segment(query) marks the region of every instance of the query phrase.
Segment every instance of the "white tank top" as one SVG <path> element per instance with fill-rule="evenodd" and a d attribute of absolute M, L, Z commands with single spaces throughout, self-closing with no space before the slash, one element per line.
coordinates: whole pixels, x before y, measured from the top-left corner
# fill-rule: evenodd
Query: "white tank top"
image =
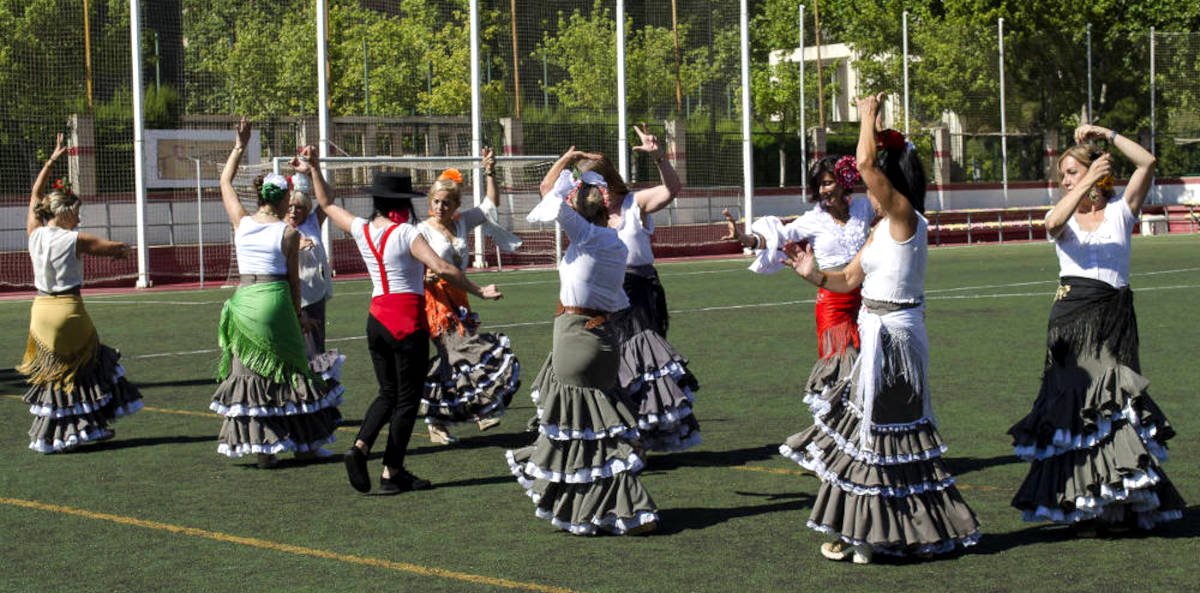
<path fill-rule="evenodd" d="M 287 275 L 287 262 L 282 250 L 282 237 L 288 226 L 282 221 L 260 224 L 247 215 L 241 219 L 235 234 L 235 243 L 239 273 L 244 274 Z"/>
<path fill-rule="evenodd" d="M 626 194 L 621 207 L 621 226 L 617 229 L 619 237 L 628 250 L 626 266 L 639 266 L 652 264 L 654 260 L 650 239 L 654 232 L 653 218 L 647 215 L 645 224 L 643 224 L 642 213 L 635 199 L 635 194 L 631 192 Z"/>
<path fill-rule="evenodd" d="M 863 249 L 860 262 L 866 276 L 861 287 L 863 298 L 884 302 L 908 304 L 923 302 L 927 254 L 927 220 L 917 212 L 917 227 L 912 237 L 900 243 L 893 239 L 890 232 L 890 218 L 885 218 L 878 223 L 872 240 Z"/>
<path fill-rule="evenodd" d="M 76 252 L 78 232 L 57 227 L 42 226 L 34 230 L 28 240 L 28 247 L 33 266 L 34 282 L 37 289 L 44 292 L 62 292 L 82 284 L 83 280 L 82 263 Z"/>

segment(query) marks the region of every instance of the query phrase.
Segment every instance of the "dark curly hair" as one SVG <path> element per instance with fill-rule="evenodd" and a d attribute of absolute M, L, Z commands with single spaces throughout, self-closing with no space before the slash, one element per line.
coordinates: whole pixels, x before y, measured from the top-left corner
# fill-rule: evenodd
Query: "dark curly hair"
<path fill-rule="evenodd" d="M 811 165 L 808 172 L 809 202 L 815 203 L 820 201 L 820 187 L 822 177 L 827 173 L 836 179 L 835 166 L 839 158 L 838 156 L 831 155 L 815 160 Z"/>
<path fill-rule="evenodd" d="M 925 214 L 925 197 L 927 185 L 927 178 L 921 162 L 915 150 L 906 146 L 905 148 L 880 149 L 876 159 L 877 166 L 883 171 L 895 190 L 904 195 L 916 211 Z"/>

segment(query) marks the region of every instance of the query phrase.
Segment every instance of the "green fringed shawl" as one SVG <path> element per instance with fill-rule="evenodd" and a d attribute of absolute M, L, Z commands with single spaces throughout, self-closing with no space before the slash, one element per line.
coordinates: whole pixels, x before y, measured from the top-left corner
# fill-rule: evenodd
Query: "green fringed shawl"
<path fill-rule="evenodd" d="M 229 375 L 233 356 L 237 357 L 245 367 L 277 383 L 290 384 L 294 381 L 305 378 L 321 383 L 308 366 L 300 325 L 291 305 L 289 287 L 286 282 L 278 281 L 240 287 L 231 298 L 225 302 L 221 315 L 218 336 L 222 356 L 217 373 L 218 379 L 223 380 Z"/>

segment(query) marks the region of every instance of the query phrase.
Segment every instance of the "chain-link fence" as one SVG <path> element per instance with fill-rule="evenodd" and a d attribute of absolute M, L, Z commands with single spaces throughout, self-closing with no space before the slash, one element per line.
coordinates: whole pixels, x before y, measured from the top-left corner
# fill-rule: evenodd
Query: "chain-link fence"
<path fill-rule="evenodd" d="M 1006 182 L 1044 188 L 1055 154 L 1070 144 L 1072 127 L 1089 119 L 1156 148 L 1159 177 L 1200 175 L 1200 35 L 1130 28 L 1048 30 L 1013 22 L 953 26 L 928 15 L 887 15 L 870 31 L 825 24 L 816 27 L 812 11 L 805 17 L 802 49 L 796 2 L 751 2 L 754 183 L 787 189 L 756 192 L 755 200 L 792 211 L 802 208 L 803 157 L 853 152 L 857 137 L 855 97 L 877 89 L 889 92 L 888 123 L 905 127 L 938 187 L 994 188 Z M 660 182 L 653 161 L 629 148 L 639 142 L 631 127 L 644 121 L 661 140 L 687 189 L 671 208 L 656 215 L 656 248 L 664 254 L 721 252 L 720 210 L 741 203 L 742 176 L 738 2 L 730 0 L 625 1 L 625 93 L 618 95 L 616 5 L 604 0 L 479 1 L 479 78 L 482 145 L 510 155 L 555 155 L 572 145 L 628 161 L 628 179 L 637 187 Z M 302 144 L 318 144 L 322 136 L 317 81 L 317 2 L 310 0 L 142 0 L 140 52 L 147 173 L 144 225 L 151 279 L 157 283 L 222 278 L 233 259 L 229 229 L 215 185 L 239 114 L 254 120 L 254 144 L 237 182 L 250 204 L 250 179 Z M 29 188 L 60 130 L 75 148 L 54 175 L 69 178 L 85 202 L 82 230 L 130 243 L 137 242 L 129 1 L 7 0 L 0 3 L 0 172 L 0 287 L 31 286 L 22 224 Z M 328 155 L 364 157 L 472 157 L 469 0 L 331 0 L 327 2 Z M 548 165 L 525 162 L 502 167 L 504 200 L 514 209 L 536 197 L 537 181 Z M 551 231 L 523 227 L 521 212 L 507 212 L 516 231 L 534 233 L 511 263 L 553 262 Z M 349 199 L 382 165 L 340 167 L 330 173 L 336 191 Z M 136 261 L 88 261 L 89 281 L 127 281 L 137 275 Z M 354 248 L 334 231 L 334 265 L 353 272 Z M 440 165 L 409 167 L 419 185 L 431 182 Z M 630 130 L 619 129 L 621 96 Z"/>

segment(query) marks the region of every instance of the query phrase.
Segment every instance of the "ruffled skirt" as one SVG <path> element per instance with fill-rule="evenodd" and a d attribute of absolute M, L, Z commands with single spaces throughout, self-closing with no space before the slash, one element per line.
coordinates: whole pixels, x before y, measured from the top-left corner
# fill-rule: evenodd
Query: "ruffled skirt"
<path fill-rule="evenodd" d="M 699 389 L 698 381 L 688 368 L 688 361 L 666 340 L 667 316 L 664 293 L 652 265 L 627 269 L 624 286 L 631 303 L 630 307 L 613 315 L 611 322 L 620 345 L 619 381 L 622 396 L 636 416 L 643 449 L 654 451 L 674 451 L 687 449 L 701 442 L 698 422 L 693 413 L 694 392 Z"/>
<path fill-rule="evenodd" d="M 955 480 L 941 456 L 947 449 L 924 402 L 925 353 L 920 340 L 911 337 L 925 332 L 920 311 L 907 320 L 920 326 L 888 328 L 887 322 L 878 326 L 878 351 L 872 357 L 860 357 L 854 364 L 851 375 L 805 397 L 813 417 L 813 426 L 786 439 L 779 452 L 816 474 L 822 481 L 807 526 L 854 545 L 870 545 L 875 552 L 896 555 L 947 553 L 957 547 L 973 545 L 980 538 L 979 523 L 955 486 Z M 856 404 L 860 381 L 872 402 L 870 406 Z M 878 361 L 878 373 L 871 373 L 865 368 Z M 865 416 L 872 420 L 864 427 Z"/>
<path fill-rule="evenodd" d="M 433 339 L 438 353 L 431 363 L 418 413 L 430 422 L 449 423 L 478 420 L 502 415 L 520 386 L 520 364 L 512 350 L 509 338 L 503 334 L 481 333 L 461 336 L 451 330 Z"/>
<path fill-rule="evenodd" d="M 619 363 L 612 339 L 605 325 L 590 330 L 584 327 L 589 318 L 567 313 L 556 318 L 553 350 L 535 380 L 531 395 L 538 409 L 538 438 L 532 446 L 505 452 L 511 472 L 535 503 L 535 515 L 572 534 L 589 535 L 600 531 L 622 534 L 658 520 L 656 506 L 636 475 L 643 465 L 635 450 L 637 435 L 636 418 L 617 397 L 616 372 Z"/>
<path fill-rule="evenodd" d="M 66 452 L 83 443 L 112 437 L 113 433 L 109 425 L 116 419 L 135 412 L 143 407 L 141 393 L 124 378 L 125 370 L 119 362 L 120 353 L 102 344 L 79 295 L 36 296 L 31 312 L 30 331 L 25 354 L 17 370 L 26 376 L 30 387 L 22 398 L 35 418 L 29 431 L 31 450 L 43 453 Z"/>
<path fill-rule="evenodd" d="M 1012 502 L 1026 520 L 1071 523 L 1088 520 L 1136 525 L 1148 529 L 1161 522 L 1181 518 L 1185 503 L 1160 466 L 1168 458 L 1165 443 L 1175 431 L 1147 391 L 1149 381 L 1138 373 L 1137 332 L 1131 292 L 1067 279 L 1052 312 L 1048 337 L 1047 365 L 1033 410 L 1010 429 L 1016 455 L 1031 463 L 1030 470 Z"/>

